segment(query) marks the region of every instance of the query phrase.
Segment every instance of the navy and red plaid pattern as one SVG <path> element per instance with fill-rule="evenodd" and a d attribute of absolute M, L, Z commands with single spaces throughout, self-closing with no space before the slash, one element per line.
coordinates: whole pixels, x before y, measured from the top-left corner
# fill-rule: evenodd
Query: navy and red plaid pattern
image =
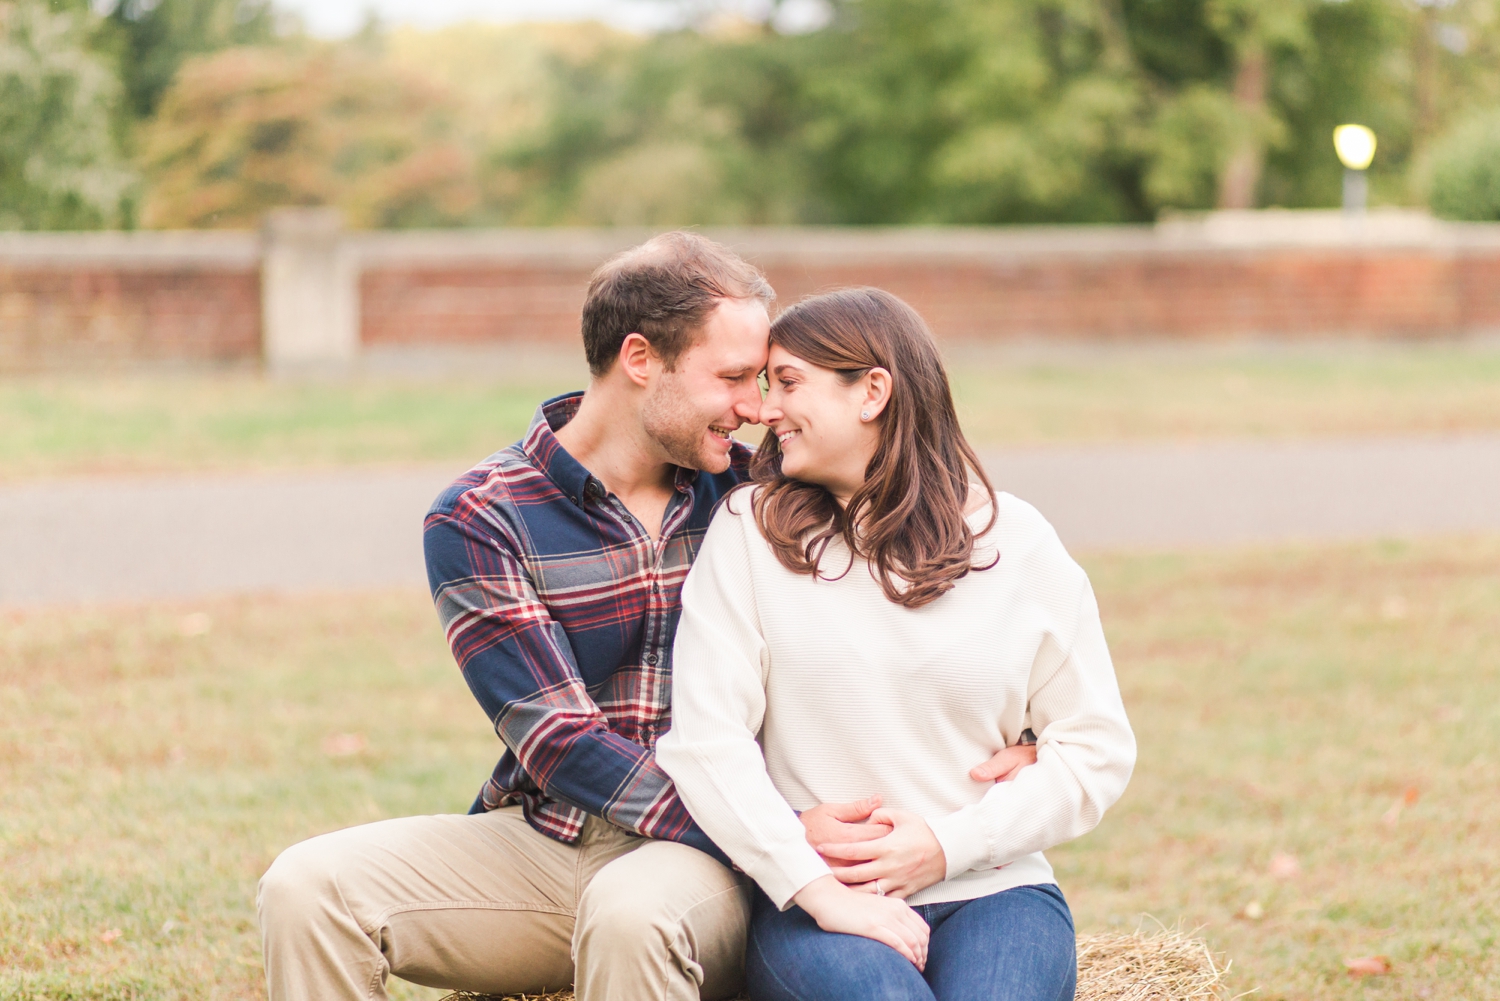
<path fill-rule="evenodd" d="M 648 837 L 680 841 L 718 855 L 718 850 L 694 823 L 653 755 L 656 738 L 670 727 L 671 656 L 682 586 L 718 501 L 745 477 L 751 450 L 735 443 L 729 471 L 718 475 L 680 468 L 657 543 L 601 482 L 564 450 L 553 434 L 577 413 L 581 394 L 569 394 L 541 404 L 525 437 L 464 474 L 440 496 L 426 518 L 424 539 L 429 581 L 443 628 L 464 677 L 507 748 L 470 812 L 480 812 L 519 802 L 533 827 L 564 842 L 576 841 L 587 813 Z"/>

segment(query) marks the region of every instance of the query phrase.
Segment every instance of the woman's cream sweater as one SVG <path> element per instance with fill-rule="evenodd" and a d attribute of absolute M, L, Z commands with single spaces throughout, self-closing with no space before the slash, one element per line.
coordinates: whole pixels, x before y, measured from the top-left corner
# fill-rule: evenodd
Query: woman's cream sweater
<path fill-rule="evenodd" d="M 799 890 L 830 870 L 807 841 L 795 811 L 880 793 L 887 807 L 914 811 L 926 819 L 946 853 L 947 879 L 909 898 L 913 904 L 969 899 L 1021 885 L 1055 882 L 1043 850 L 1088 832 L 1123 792 L 1134 765 L 1135 749 L 1089 582 L 1044 518 L 1031 506 L 1006 493 L 995 494 L 998 522 L 976 547 L 976 567 L 1000 555 L 994 568 L 969 573 L 948 593 L 918 610 L 890 603 L 863 561 L 834 581 L 849 559 L 841 542 L 832 543 L 822 562 L 825 580 L 792 573 L 780 564 L 757 528 L 746 492 L 739 492 L 717 512 L 682 592 L 683 609 L 674 650 L 672 728 L 657 743 L 656 754 L 695 819 L 715 842 L 784 909 Z M 1039 739 L 1037 763 L 1008 783 L 975 782 L 967 772 L 998 749 L 1016 742 L 1028 718 Z M 977 532 L 990 517 L 987 505 L 969 517 Z"/>

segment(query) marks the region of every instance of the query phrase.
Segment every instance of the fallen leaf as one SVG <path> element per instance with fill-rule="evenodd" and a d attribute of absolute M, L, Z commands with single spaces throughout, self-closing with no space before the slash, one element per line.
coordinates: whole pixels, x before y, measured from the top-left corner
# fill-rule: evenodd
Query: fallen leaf
<path fill-rule="evenodd" d="M 366 749 L 366 739 L 362 734 L 354 733 L 333 734 L 322 741 L 322 750 L 326 755 L 337 758 L 357 755 Z"/>
<path fill-rule="evenodd" d="M 1384 955 L 1370 956 L 1344 959 L 1344 964 L 1351 977 L 1371 976 L 1388 974 L 1392 969 L 1390 960 Z"/>
<path fill-rule="evenodd" d="M 111 928 L 102 932 L 99 936 L 99 941 L 106 945 L 112 944 L 122 936 L 122 932 L 116 928 Z"/>
<path fill-rule="evenodd" d="M 1269 871 L 1274 878 L 1285 880 L 1294 878 L 1300 874 L 1301 868 L 1298 859 L 1293 855 L 1286 853 L 1275 853 L 1270 860 Z"/>

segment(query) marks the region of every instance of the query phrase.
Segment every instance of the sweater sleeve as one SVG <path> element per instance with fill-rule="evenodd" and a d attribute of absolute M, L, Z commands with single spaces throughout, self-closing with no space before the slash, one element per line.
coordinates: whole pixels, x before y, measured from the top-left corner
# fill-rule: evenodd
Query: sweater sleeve
<path fill-rule="evenodd" d="M 995 784 L 978 803 L 930 823 L 947 857 L 947 879 L 970 870 L 999 866 L 1083 835 L 1097 826 L 1103 814 L 1122 794 L 1135 764 L 1136 746 L 1122 703 L 1093 591 L 1084 578 L 1070 646 L 1063 650 L 1050 636 L 1037 652 L 1028 689 L 1032 726 L 1038 736 L 1037 763 L 1022 770 L 1015 780 Z"/>
<path fill-rule="evenodd" d="M 800 819 L 772 783 L 757 739 L 766 710 L 765 686 L 770 659 L 756 609 L 744 522 L 726 504 L 716 516 L 682 590 L 682 611 L 674 647 L 672 727 L 656 744 L 657 761 L 674 782 L 677 792 L 702 830 L 783 909 L 805 885 L 831 871 L 807 841 Z"/>

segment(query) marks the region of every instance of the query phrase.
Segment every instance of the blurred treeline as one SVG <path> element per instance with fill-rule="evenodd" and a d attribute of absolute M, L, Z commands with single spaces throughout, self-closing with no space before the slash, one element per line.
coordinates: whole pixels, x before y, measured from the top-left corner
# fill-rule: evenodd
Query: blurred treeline
<path fill-rule="evenodd" d="M 593 24 L 452 27 L 443 31 L 384 30 L 376 23 L 338 44 L 310 39 L 266 0 L 120 0 L 105 14 L 97 0 L 0 0 L 0 228 L 251 227 L 274 205 L 334 204 L 361 227 L 600 224 L 1125 222 L 1152 220 L 1165 211 L 1233 207 L 1337 205 L 1342 174 L 1329 138 L 1336 123 L 1363 122 L 1380 137 L 1370 177 L 1374 203 L 1422 205 L 1459 218 L 1500 218 L 1500 0 L 833 0 L 816 29 L 782 34 L 775 1 L 762 23 L 693 0 L 684 29 L 640 36 Z"/>

